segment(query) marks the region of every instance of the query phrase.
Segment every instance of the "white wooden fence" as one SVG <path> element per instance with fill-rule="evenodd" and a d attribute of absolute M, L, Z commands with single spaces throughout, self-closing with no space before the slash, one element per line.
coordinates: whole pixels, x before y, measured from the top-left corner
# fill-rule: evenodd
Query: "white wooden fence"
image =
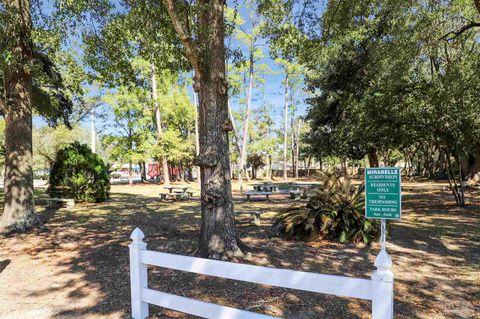
<path fill-rule="evenodd" d="M 147 264 L 165 268 L 230 279 L 312 292 L 336 295 L 337 296 L 358 298 L 372 301 L 372 319 L 393 319 L 393 274 L 391 270 L 391 258 L 383 248 L 375 261 L 376 270 L 373 274 L 371 279 L 364 279 L 311 273 L 234 263 L 170 254 L 146 250 L 146 244 L 142 241 L 145 234 L 137 227 L 131 235 L 132 242 L 129 246 L 130 254 L 130 266 L 132 317 L 136 319 L 143 319 L 149 316 L 148 303 L 205 318 L 216 319 L 273 319 L 274 317 L 200 301 L 149 289 L 147 275 Z"/>

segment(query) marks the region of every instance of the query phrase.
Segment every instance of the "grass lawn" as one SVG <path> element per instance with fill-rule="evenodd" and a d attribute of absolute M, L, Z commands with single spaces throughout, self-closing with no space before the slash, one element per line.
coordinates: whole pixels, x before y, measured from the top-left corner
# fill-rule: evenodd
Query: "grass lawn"
<path fill-rule="evenodd" d="M 145 234 L 149 249 L 188 255 L 193 250 L 199 230 L 200 215 L 197 189 L 194 200 L 171 202 L 160 202 L 157 194 L 164 191 L 161 185 L 114 185 L 110 201 L 99 204 L 77 204 L 74 209 L 47 210 L 39 199 L 37 210 L 48 227 L 46 231 L 29 233 L 0 239 L 0 318 L 128 318 L 130 303 L 128 256 L 129 235 L 137 225 Z M 387 248 L 393 259 L 395 278 L 395 318 L 479 318 L 480 308 L 480 207 L 479 192 L 470 191 L 468 197 L 470 205 L 463 209 L 456 207 L 449 192 L 441 191 L 445 184 L 431 183 L 404 183 L 403 217 L 401 221 L 390 223 Z M 369 302 L 220 279 L 151 267 L 148 280 L 153 288 L 180 295 L 286 318 L 369 318 L 371 306 Z M 374 269 L 373 263 L 380 245 L 342 244 L 325 241 L 313 243 L 293 242 L 271 236 L 270 228 L 273 215 L 293 202 L 286 196 L 274 196 L 271 202 L 246 202 L 234 184 L 235 210 L 262 210 L 267 212 L 261 226 L 250 226 L 248 215 L 238 217 L 238 230 L 243 241 L 253 255 L 253 264 L 290 269 L 368 278 Z M 150 311 L 152 318 L 193 318 L 186 315 L 151 306 Z M 38 198 L 45 195 L 38 189 Z"/>

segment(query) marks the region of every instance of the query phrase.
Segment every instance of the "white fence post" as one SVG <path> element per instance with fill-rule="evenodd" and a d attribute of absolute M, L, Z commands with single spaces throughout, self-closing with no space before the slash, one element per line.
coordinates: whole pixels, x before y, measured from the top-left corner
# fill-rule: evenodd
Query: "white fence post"
<path fill-rule="evenodd" d="M 391 259 L 385 249 L 382 249 L 376 259 L 374 264 L 377 269 L 372 275 L 372 319 L 393 319 L 393 300 L 394 296 L 393 283 L 394 275 L 392 271 L 391 272 L 392 263 Z"/>
<path fill-rule="evenodd" d="M 171 269 L 193 273 L 278 287 L 363 299 L 372 301 L 372 319 L 393 319 L 394 301 L 394 275 L 391 270 L 392 262 L 383 244 L 375 262 L 377 270 L 373 272 L 371 280 L 365 279 L 310 273 L 283 269 L 270 268 L 243 264 L 238 264 L 145 250 L 147 245 L 143 241 L 144 235 L 140 229 L 136 228 L 131 235 L 132 242 L 129 246 L 130 254 L 130 271 L 132 315 L 133 319 L 146 319 L 149 314 L 149 304 L 155 305 L 210 319 L 242 319 L 265 318 L 280 319 L 275 317 L 268 316 L 211 303 L 204 302 L 154 290 L 148 288 L 147 265 Z"/>
<path fill-rule="evenodd" d="M 142 241 L 144 237 L 143 232 L 137 227 L 131 234 L 132 243 L 129 245 L 130 263 L 130 271 L 131 293 L 132 318 L 136 319 L 145 319 L 149 314 L 148 303 L 142 301 L 142 289 L 148 288 L 147 266 L 141 263 L 140 256 L 141 251 L 146 249 L 147 244 Z"/>

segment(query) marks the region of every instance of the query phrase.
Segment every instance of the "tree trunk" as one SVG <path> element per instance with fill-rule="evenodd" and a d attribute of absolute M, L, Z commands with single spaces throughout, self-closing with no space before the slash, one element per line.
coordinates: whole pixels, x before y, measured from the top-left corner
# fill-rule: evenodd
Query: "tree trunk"
<path fill-rule="evenodd" d="M 455 161 L 457 165 L 459 177 L 459 184 L 457 184 L 457 178 L 456 174 L 455 169 L 451 160 L 451 152 L 447 151 L 446 150 L 447 168 L 447 174 L 450 188 L 455 198 L 457 205 L 461 206 L 465 206 L 465 198 L 464 193 L 463 180 L 461 170 L 461 164 L 458 156 L 453 156 Z"/>
<path fill-rule="evenodd" d="M 284 133 L 283 154 L 283 179 L 284 181 L 288 180 L 287 161 L 287 144 L 288 136 L 288 120 L 289 98 L 289 76 L 287 71 L 285 79 L 285 95 L 284 116 Z"/>
<path fill-rule="evenodd" d="M 300 141 L 300 136 L 302 123 L 302 119 L 300 118 L 298 118 L 297 122 L 296 133 L 295 138 L 296 136 L 295 149 L 295 164 L 296 162 L 295 171 L 295 177 L 298 178 L 299 176 L 299 161 Z"/>
<path fill-rule="evenodd" d="M 460 206 L 465 206 L 466 202 L 465 201 L 464 179 L 463 176 L 464 176 L 462 172 L 463 172 L 462 164 L 461 160 L 460 155 L 458 155 L 457 160 L 458 170 L 459 174 L 460 188 Z"/>
<path fill-rule="evenodd" d="M 266 157 L 266 170 L 265 177 L 266 179 L 270 179 L 271 177 L 270 173 L 271 167 L 271 159 L 269 154 L 267 154 Z"/>
<path fill-rule="evenodd" d="M 202 226 L 198 253 L 204 256 L 223 255 L 230 257 L 241 252 L 238 247 L 231 190 L 229 159 L 229 153 L 228 132 L 224 130 L 224 124 L 229 118 L 227 100 L 228 102 L 228 94 L 226 86 L 225 71 L 224 22 L 224 6 L 223 1 L 213 1 L 203 0 L 204 5 L 211 5 L 211 9 L 203 11 L 198 17 L 200 26 L 209 26 L 211 32 L 199 34 L 199 43 L 210 48 L 210 52 L 204 52 L 204 64 L 208 66 L 201 75 L 199 96 L 200 104 L 200 153 L 197 159 L 201 166 L 202 186 Z"/>
<path fill-rule="evenodd" d="M 142 183 L 146 181 L 147 180 L 146 173 L 146 167 L 145 162 L 140 162 L 139 164 L 141 171 L 141 179 Z"/>
<path fill-rule="evenodd" d="M 180 165 L 178 168 L 178 173 L 179 175 L 177 179 L 178 180 L 182 182 L 184 182 L 185 178 L 184 180 L 184 173 L 185 173 L 183 168 L 184 167 Z"/>
<path fill-rule="evenodd" d="M 228 106 L 229 118 L 232 124 L 232 129 L 234 136 L 235 142 L 235 146 L 239 156 L 240 157 L 242 152 L 241 150 L 240 139 L 239 139 L 235 125 L 235 123 L 230 105 L 229 100 L 228 102 Z M 239 167 L 238 178 L 240 191 L 243 192 L 243 180 L 242 167 L 239 163 Z M 232 170 L 231 174 L 233 177 L 234 170 Z"/>
<path fill-rule="evenodd" d="M 236 128 L 235 123 L 230 105 L 229 100 L 228 102 L 228 106 L 229 118 L 232 124 L 232 131 L 234 135 L 234 137 L 233 135 L 235 141 L 234 145 L 240 157 L 241 154 L 241 150 L 240 139 L 238 136 L 238 133 Z"/>
<path fill-rule="evenodd" d="M 199 138 L 198 119 L 198 107 L 197 94 L 194 90 L 193 94 L 194 98 L 195 114 L 195 127 L 196 147 L 196 157 L 197 155 L 198 157 L 200 148 L 199 143 Z M 195 166 L 195 171 L 196 169 L 198 187 L 201 188 L 200 168 L 201 167 Z"/>
<path fill-rule="evenodd" d="M 181 20 L 173 0 L 164 0 L 168 12 L 171 18 L 173 26 L 186 48 L 185 53 L 195 69 L 194 86 L 199 96 L 199 122 L 200 152 L 194 163 L 201 167 L 201 201 L 202 219 L 199 243 L 195 254 L 202 256 L 216 258 L 224 257 L 228 258 L 243 257 L 236 231 L 231 186 L 229 159 L 229 146 L 228 131 L 232 129 L 229 118 L 227 82 L 225 74 L 225 51 L 224 0 L 198 0 L 197 22 L 199 29 L 195 44 L 189 32 L 188 19 Z"/>
<path fill-rule="evenodd" d="M 294 125 L 292 125 L 292 134 L 291 153 L 292 159 L 291 157 L 292 163 L 293 177 L 298 178 L 298 164 L 297 149 L 297 145 L 296 126 Z"/>
<path fill-rule="evenodd" d="M 347 171 L 346 158 L 341 158 L 340 163 L 341 161 L 341 173 L 345 175 L 347 174 Z"/>
<path fill-rule="evenodd" d="M 295 147 L 296 146 L 292 145 L 291 154 L 291 161 L 292 173 L 292 177 L 295 177 L 296 159 L 295 152 Z"/>
<path fill-rule="evenodd" d="M 162 137 L 162 128 L 160 108 L 159 109 L 158 100 L 157 90 L 156 73 L 154 64 L 152 61 L 151 68 L 151 72 L 152 98 L 154 102 L 155 110 L 155 114 L 157 134 L 158 142 L 161 143 Z M 167 159 L 164 155 L 160 157 L 160 162 L 163 179 L 165 185 L 170 185 L 170 178 L 168 168 L 168 164 Z"/>
<path fill-rule="evenodd" d="M 140 161 L 139 160 L 138 164 L 140 171 L 140 176 L 142 184 L 144 182 L 143 173 L 142 162 Z"/>
<path fill-rule="evenodd" d="M 370 150 L 369 148 L 368 156 L 369 166 L 372 167 L 379 167 L 379 162 L 377 152 L 375 148 L 371 148 Z"/>
<path fill-rule="evenodd" d="M 437 178 L 440 179 L 444 179 L 445 177 L 445 153 L 443 149 L 439 149 L 438 166 L 438 174 Z"/>
<path fill-rule="evenodd" d="M 6 65 L 4 72 L 4 98 L 0 97 L 0 101 L 6 124 L 5 139 L 4 209 L 0 221 L 0 233 L 6 233 L 27 230 L 42 225 L 35 211 L 32 161 L 32 103 L 31 99 L 32 87 L 32 78 L 30 66 L 32 59 L 31 22 L 31 5 L 30 0 L 9 0 L 5 2 L 6 10 L 11 16 L 6 27 L 7 45 L 7 49 L 13 59 L 12 63 Z"/>
<path fill-rule="evenodd" d="M 128 181 L 129 179 L 129 184 L 130 186 L 133 185 L 133 175 L 132 164 L 130 161 L 129 166 L 129 176 Z"/>
<path fill-rule="evenodd" d="M 250 113 L 250 109 L 251 99 L 254 83 L 254 67 L 253 46 L 250 46 L 249 69 L 249 86 L 247 92 L 245 111 L 244 121 L 243 126 L 243 132 L 241 153 L 240 160 L 240 165 L 241 169 L 245 174 L 246 179 L 249 180 L 248 172 L 246 168 L 247 154 L 248 133 L 248 129 Z"/>
<path fill-rule="evenodd" d="M 468 169 L 466 176 L 467 179 L 470 183 L 477 184 L 480 182 L 480 145 L 476 145 L 475 151 L 469 156 L 467 169 Z"/>
<path fill-rule="evenodd" d="M 311 159 L 313 157 L 309 156 L 308 155 L 307 169 L 307 173 L 306 171 L 307 177 L 310 177 L 310 173 Z"/>
<path fill-rule="evenodd" d="M 410 160 L 409 152 L 405 150 L 404 152 L 405 164 L 404 168 L 406 176 L 410 176 L 411 167 Z"/>
<path fill-rule="evenodd" d="M 91 112 L 91 148 L 93 153 L 96 153 L 96 141 L 95 124 L 95 116 L 94 109 L 92 109 Z"/>

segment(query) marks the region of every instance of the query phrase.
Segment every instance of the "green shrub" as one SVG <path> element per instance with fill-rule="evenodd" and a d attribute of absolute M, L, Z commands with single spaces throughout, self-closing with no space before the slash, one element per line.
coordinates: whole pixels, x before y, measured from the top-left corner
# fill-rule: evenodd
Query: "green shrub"
<path fill-rule="evenodd" d="M 77 201 L 82 202 L 101 202 L 105 200 L 109 197 L 110 183 L 107 168 L 103 161 L 98 155 L 93 153 L 87 145 L 74 142 L 67 147 L 57 152 L 50 174 L 48 193 L 53 197 L 58 197 L 73 198 Z"/>
<path fill-rule="evenodd" d="M 290 239 L 298 239 L 311 240 L 322 239 L 337 240 L 341 242 L 357 242 L 362 241 L 366 243 L 370 242 L 379 236 L 380 228 L 379 222 L 375 220 L 366 219 L 364 215 L 364 199 L 362 195 L 364 185 L 357 186 L 353 185 L 351 179 L 336 172 L 333 173 L 327 173 L 322 176 L 323 184 L 313 195 L 305 207 L 291 207 L 279 213 L 275 218 L 274 227 L 281 233 Z"/>

